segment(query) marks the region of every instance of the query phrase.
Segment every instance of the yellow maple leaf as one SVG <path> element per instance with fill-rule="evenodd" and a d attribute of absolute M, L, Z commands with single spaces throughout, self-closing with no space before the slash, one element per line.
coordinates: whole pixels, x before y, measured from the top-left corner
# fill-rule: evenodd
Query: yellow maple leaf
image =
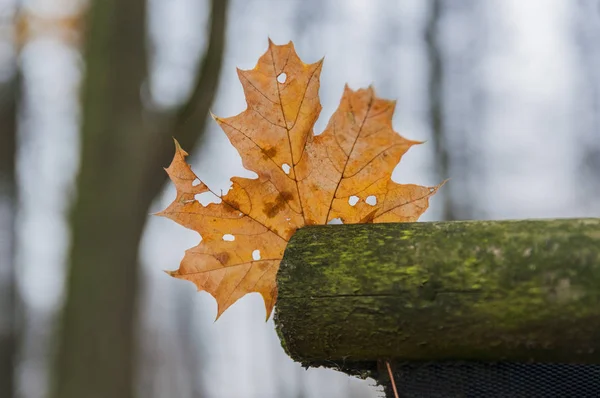
<path fill-rule="evenodd" d="M 170 272 L 171 276 L 191 281 L 199 288 L 214 296 L 218 305 L 217 318 L 232 304 L 247 293 L 258 292 L 264 299 L 268 319 L 275 304 L 277 294 L 276 274 L 287 243 L 296 230 L 305 225 L 324 224 L 338 217 L 345 223 L 372 222 L 414 222 L 428 208 L 428 200 L 440 186 L 433 187 L 399 184 L 391 180 L 392 171 L 407 150 L 419 142 L 407 140 L 394 132 L 391 121 L 396 102 L 377 98 L 372 88 L 354 91 L 346 87 L 339 106 L 322 134 L 315 136 L 312 130 L 321 110 L 318 94 L 322 60 L 312 64 L 304 64 L 297 55 L 291 42 L 285 45 L 276 45 L 269 41 L 269 48 L 252 71 L 237 70 L 247 100 L 247 109 L 238 115 L 228 118 L 214 117 L 241 155 L 244 166 L 258 175 L 256 179 L 233 177 L 230 191 L 224 196 L 214 193 L 222 202 L 202 205 L 194 198 L 196 194 L 212 192 L 193 172 L 185 160 L 187 154 L 176 142 L 176 153 L 170 166 L 166 169 L 177 190 L 177 198 L 160 214 L 200 233 L 202 240 L 196 247 L 187 250 L 178 270 Z"/>

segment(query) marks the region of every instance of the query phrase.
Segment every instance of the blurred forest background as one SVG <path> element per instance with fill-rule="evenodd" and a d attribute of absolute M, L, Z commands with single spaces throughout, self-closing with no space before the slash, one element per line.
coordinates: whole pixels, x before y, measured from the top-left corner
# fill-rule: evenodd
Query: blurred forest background
<path fill-rule="evenodd" d="M 450 177 L 423 220 L 600 216 L 600 3 L 596 0 L 146 0 L 0 0 L 0 397 L 51 398 L 114 397 L 301 398 L 378 396 L 374 381 L 353 379 L 333 370 L 303 369 L 283 353 L 271 322 L 263 322 L 264 307 L 258 294 L 247 295 L 213 324 L 216 311 L 214 300 L 191 284 L 168 277 L 162 269 L 176 269 L 185 249 L 197 244 L 198 236 L 165 219 L 148 216 L 168 204 L 175 195 L 161 167 L 169 165 L 175 136 L 190 153 L 195 171 L 214 189 L 227 189 L 232 175 L 249 176 L 236 153 L 207 111 L 230 117 L 246 106 L 235 68 L 250 69 L 266 48 L 268 36 L 278 45 L 292 40 L 305 63 L 325 57 L 320 91 L 323 110 L 315 132 L 320 132 L 338 103 L 345 83 L 356 88 L 373 84 L 379 96 L 398 100 L 393 126 L 406 137 L 428 142 L 411 150 L 394 173 L 396 181 L 432 185 Z"/>

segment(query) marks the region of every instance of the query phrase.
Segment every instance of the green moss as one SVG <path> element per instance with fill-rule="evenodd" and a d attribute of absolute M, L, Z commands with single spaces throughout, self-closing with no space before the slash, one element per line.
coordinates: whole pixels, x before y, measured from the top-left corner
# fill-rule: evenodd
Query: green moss
<path fill-rule="evenodd" d="M 436 360 L 454 358 L 489 360 L 504 358 L 523 360 L 600 361 L 600 341 L 594 338 L 600 328 L 600 220 L 572 220 L 382 224 L 307 227 L 299 230 L 288 245 L 278 277 L 279 295 L 276 321 L 284 349 L 295 359 L 307 364 L 329 361 L 371 362 L 381 358 L 404 360 Z"/>

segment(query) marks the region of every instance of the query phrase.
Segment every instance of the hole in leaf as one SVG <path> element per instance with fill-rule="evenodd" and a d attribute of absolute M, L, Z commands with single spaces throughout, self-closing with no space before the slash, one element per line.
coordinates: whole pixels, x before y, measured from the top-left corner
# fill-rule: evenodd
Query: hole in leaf
<path fill-rule="evenodd" d="M 291 169 L 290 165 L 289 165 L 286 163 L 285 162 L 282 166 L 283 171 L 287 174 L 289 174 Z"/>
<path fill-rule="evenodd" d="M 435 190 L 435 188 L 431 187 L 429 188 L 429 192 L 434 192 Z"/>
<path fill-rule="evenodd" d="M 193 180 L 192 185 L 193 186 L 195 187 L 201 184 L 201 181 L 197 178 Z"/>
<path fill-rule="evenodd" d="M 282 84 L 285 83 L 287 77 L 286 73 L 280 73 L 277 77 L 277 81 Z"/>
<path fill-rule="evenodd" d="M 359 199 L 359 197 L 354 195 L 349 197 L 348 202 L 351 205 L 349 206 L 354 206 L 358 203 Z"/>
<path fill-rule="evenodd" d="M 366 203 L 372 206 L 375 206 L 377 203 L 377 197 L 375 195 L 371 195 L 367 197 L 365 201 Z"/>
<path fill-rule="evenodd" d="M 260 250 L 257 249 L 252 252 L 252 256 L 253 260 L 257 261 L 261 259 Z"/>
<path fill-rule="evenodd" d="M 335 218 L 331 220 L 326 224 L 333 225 L 339 225 L 343 224 L 341 218 Z"/>
<path fill-rule="evenodd" d="M 216 203 L 218 204 L 222 202 L 222 199 L 211 192 L 202 192 L 204 193 L 195 194 L 194 196 L 195 200 L 199 202 L 204 206 L 206 206 L 212 203 Z"/>
<path fill-rule="evenodd" d="M 235 240 L 235 236 L 231 234 L 225 234 L 222 239 L 225 241 L 233 241 Z"/>

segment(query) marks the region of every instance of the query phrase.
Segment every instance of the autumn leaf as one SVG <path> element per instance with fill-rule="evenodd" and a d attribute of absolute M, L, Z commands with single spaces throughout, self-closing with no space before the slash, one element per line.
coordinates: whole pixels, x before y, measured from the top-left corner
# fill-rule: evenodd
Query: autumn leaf
<path fill-rule="evenodd" d="M 187 250 L 178 270 L 169 273 L 173 276 L 193 282 L 198 288 L 214 296 L 218 304 L 217 318 L 232 304 L 247 293 L 258 292 L 264 298 L 268 320 L 275 303 L 277 294 L 276 274 L 287 243 L 296 230 L 305 225 L 324 224 L 338 217 L 345 223 L 374 222 L 414 222 L 428 208 L 428 199 L 439 187 L 398 184 L 391 179 L 392 172 L 407 150 L 418 142 L 403 138 L 393 130 L 391 121 L 396 102 L 379 99 L 371 88 L 354 91 L 345 86 L 341 102 L 322 134 L 315 136 L 312 130 L 321 110 L 318 94 L 322 60 L 312 64 L 304 64 L 297 55 L 291 42 L 280 46 L 269 41 L 269 47 L 253 70 L 237 70 L 246 97 L 247 109 L 235 116 L 227 118 L 214 117 L 239 152 L 245 167 L 259 175 L 256 179 L 232 177 L 232 188 L 223 196 L 212 191 L 193 172 L 185 160 L 187 154 L 176 142 L 176 152 L 171 164 L 166 170 L 177 189 L 177 198 L 160 214 L 200 234 L 202 239 L 199 245 Z M 203 205 L 194 198 L 196 194 L 211 192 L 220 202 Z"/>

